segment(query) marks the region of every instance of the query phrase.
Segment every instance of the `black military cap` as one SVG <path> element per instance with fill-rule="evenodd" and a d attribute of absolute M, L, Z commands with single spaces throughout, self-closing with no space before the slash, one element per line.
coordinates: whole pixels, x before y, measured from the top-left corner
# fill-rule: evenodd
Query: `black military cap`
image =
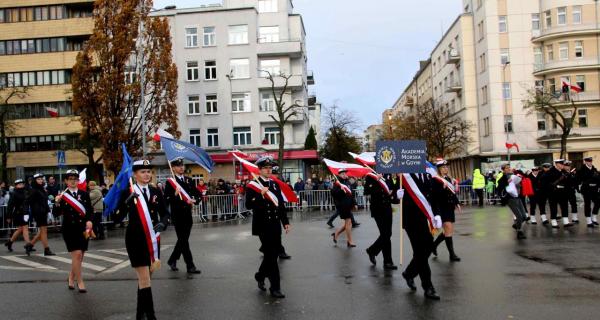
<path fill-rule="evenodd" d="M 587 162 L 591 162 L 593 161 L 593 157 L 589 156 L 590 157 L 585 157 L 583 160 Z"/>
<path fill-rule="evenodd" d="M 67 179 L 71 176 L 74 176 L 78 178 L 79 178 L 79 174 L 78 170 L 72 169 L 68 170 L 67 170 L 65 174 L 65 178 L 63 179 Z"/>
<path fill-rule="evenodd" d="M 170 161 L 170 164 L 173 166 L 180 166 L 184 165 L 184 159 L 181 157 L 177 157 L 179 158 L 176 158 Z"/>
<path fill-rule="evenodd" d="M 549 163 L 545 163 L 541 165 L 543 166 L 541 167 L 548 168 L 552 167 L 553 166 Z"/>
<path fill-rule="evenodd" d="M 273 167 L 275 164 L 274 160 L 272 156 L 262 156 L 264 157 L 260 157 L 255 163 L 259 168 L 268 167 Z"/>
<path fill-rule="evenodd" d="M 143 169 L 152 169 L 153 167 L 150 161 L 146 159 L 142 159 L 144 160 L 138 160 L 133 163 L 132 169 L 134 172 Z"/>
<path fill-rule="evenodd" d="M 33 175 L 34 180 L 35 179 L 39 178 L 43 178 L 45 175 L 42 173 L 37 173 Z"/>
<path fill-rule="evenodd" d="M 272 174 L 279 174 L 279 168 L 280 170 L 279 166 L 276 165 L 272 167 Z"/>

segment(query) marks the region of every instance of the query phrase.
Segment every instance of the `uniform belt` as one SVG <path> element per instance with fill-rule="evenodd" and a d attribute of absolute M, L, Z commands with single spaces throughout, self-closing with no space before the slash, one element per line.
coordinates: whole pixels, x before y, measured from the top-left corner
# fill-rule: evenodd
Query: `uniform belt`
<path fill-rule="evenodd" d="M 587 186 L 594 187 L 597 185 L 595 184 L 590 184 Z"/>

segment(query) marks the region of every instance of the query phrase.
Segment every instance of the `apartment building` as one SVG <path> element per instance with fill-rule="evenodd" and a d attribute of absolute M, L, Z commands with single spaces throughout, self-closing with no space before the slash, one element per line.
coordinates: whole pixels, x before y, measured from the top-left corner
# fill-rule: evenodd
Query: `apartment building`
<path fill-rule="evenodd" d="M 92 12 L 93 8 L 93 0 L 24 0 L 20 1 L 0 0 L 0 90 L 8 91 L 15 87 L 27 87 L 27 93 L 23 98 L 15 97 L 8 102 L 7 110 L 8 126 L 11 130 L 7 131 L 9 150 L 7 165 L 10 178 L 30 176 L 37 172 L 58 175 L 57 158 L 57 150 L 64 150 L 66 167 L 81 167 L 87 165 L 87 159 L 80 151 L 75 150 L 81 127 L 71 108 L 70 80 L 72 67 L 84 41 L 89 37 L 93 28 Z"/>
<path fill-rule="evenodd" d="M 309 167 L 317 161 L 317 154 L 315 150 L 304 151 L 304 143 L 310 126 L 314 127 L 318 135 L 320 127 L 320 107 L 315 97 L 308 94 L 308 86 L 314 83 L 313 74 L 307 70 L 307 56 L 304 27 L 301 15 L 294 13 L 292 0 L 226 0 L 221 4 L 182 9 L 168 7 L 153 14 L 168 17 L 171 27 L 174 59 L 179 71 L 178 94 L 179 126 L 183 139 L 206 149 L 217 164 L 212 176 L 221 177 L 233 180 L 243 178 L 245 174 L 238 164 L 233 168 L 233 158 L 226 151 L 238 149 L 249 154 L 251 160 L 267 153 L 276 155 L 281 133 L 271 116 L 277 117 L 271 83 L 266 77 L 267 73 L 290 75 L 287 90 L 283 95 L 286 107 L 295 104 L 301 106 L 297 115 L 290 118 L 284 129 L 286 153 L 282 164 L 284 175 L 292 179 L 308 175 Z M 205 178 L 206 174 L 200 167 L 192 167 L 192 175 Z M 283 87 L 283 79 L 276 77 L 275 86 L 278 90 Z"/>
<path fill-rule="evenodd" d="M 363 146 L 363 150 L 367 152 L 374 152 L 376 147 L 376 142 L 381 139 L 382 133 L 382 125 L 380 124 L 374 124 L 376 125 L 371 125 L 367 127 L 367 128 L 364 132 Z"/>

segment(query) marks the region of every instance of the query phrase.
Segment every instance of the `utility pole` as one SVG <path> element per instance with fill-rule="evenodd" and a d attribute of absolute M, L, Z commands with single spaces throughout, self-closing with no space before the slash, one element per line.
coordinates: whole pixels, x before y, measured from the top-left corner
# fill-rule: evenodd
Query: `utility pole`
<path fill-rule="evenodd" d="M 506 68 L 510 63 L 510 61 L 506 61 L 503 65 L 502 80 L 502 93 L 503 97 L 504 115 L 505 116 L 504 123 L 504 127 L 506 134 L 506 138 L 505 147 L 507 142 L 508 144 L 509 142 L 509 137 L 508 116 L 507 99 L 504 95 L 504 85 L 506 81 Z M 511 159 L 511 148 L 507 147 L 507 154 L 508 164 L 510 167 Z"/>

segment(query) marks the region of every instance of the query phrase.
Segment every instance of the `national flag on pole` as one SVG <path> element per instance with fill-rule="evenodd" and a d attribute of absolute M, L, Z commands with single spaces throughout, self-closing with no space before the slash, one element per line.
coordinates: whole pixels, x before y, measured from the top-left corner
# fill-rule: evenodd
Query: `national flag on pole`
<path fill-rule="evenodd" d="M 297 196 L 291 187 L 283 181 L 272 175 L 270 178 L 278 184 L 282 193 L 283 198 L 285 202 L 298 202 L 299 200 Z M 235 154 L 232 155 L 241 163 L 243 167 L 253 175 L 257 177 L 260 173 L 260 169 L 254 164 L 248 161 L 241 158 Z"/>
<path fill-rule="evenodd" d="M 164 130 L 165 129 L 159 128 L 161 129 L 158 129 L 153 137 L 153 140 L 157 142 L 160 142 L 162 136 L 163 137 L 171 139 L 174 139 L 174 136 Z"/>
<path fill-rule="evenodd" d="M 233 150 L 231 150 L 227 152 L 229 153 L 236 157 L 236 158 L 240 158 L 245 159 L 249 158 L 249 156 L 248 154 L 241 151 L 237 149 Z"/>
<path fill-rule="evenodd" d="M 104 198 L 105 209 L 102 215 L 107 216 L 116 209 L 120 201 L 121 196 L 123 192 L 129 188 L 129 180 L 132 174 L 132 160 L 128 153 L 126 149 L 125 144 L 122 144 L 123 160 L 122 168 L 117 176 L 113 185 L 109 190 L 107 194 Z"/>
<path fill-rule="evenodd" d="M 368 173 L 374 171 L 367 167 L 356 164 L 343 163 L 334 161 L 328 159 L 324 159 L 324 161 L 331 173 L 337 176 L 340 169 L 346 169 L 348 176 L 358 178 L 362 178 Z"/>
<path fill-rule="evenodd" d="M 520 151 L 518 144 L 515 142 L 516 143 L 512 143 L 506 142 L 505 145 L 507 149 L 516 148 L 517 152 L 521 152 Z"/>
<path fill-rule="evenodd" d="M 356 161 L 366 166 L 373 166 L 376 164 L 375 157 L 375 152 L 364 152 L 360 154 L 356 154 L 351 152 L 348 152 Z"/>
<path fill-rule="evenodd" d="M 432 176 L 432 178 L 433 178 L 441 182 L 453 193 L 456 193 L 455 188 L 453 184 L 440 176 L 439 175 L 437 169 L 433 164 L 428 161 L 426 161 L 426 172 Z"/>
<path fill-rule="evenodd" d="M 576 92 L 579 93 L 583 91 L 583 89 L 579 86 L 577 84 L 573 85 L 568 82 L 563 80 L 562 83 L 563 88 L 566 87 L 567 87 L 571 90 Z"/>
<path fill-rule="evenodd" d="M 57 108 L 50 107 L 46 107 L 46 110 L 51 117 L 59 117 L 59 112 Z"/>
<path fill-rule="evenodd" d="M 87 168 L 84 168 L 79 174 L 79 181 L 77 186 L 79 190 L 83 191 L 87 191 L 87 183 L 86 178 L 87 180 L 87 176 L 86 172 Z"/>
<path fill-rule="evenodd" d="M 237 155 L 234 153 L 232 153 L 232 154 L 236 160 L 240 162 L 245 169 L 252 174 L 252 175 L 257 176 L 260 174 L 260 171 L 257 165 L 241 158 Z"/>
<path fill-rule="evenodd" d="M 183 158 L 198 164 L 210 173 L 214 167 L 214 163 L 213 161 L 205 150 L 195 145 L 182 141 L 169 138 L 165 136 L 161 136 L 162 147 L 165 152 L 168 162 L 178 158 Z"/>

